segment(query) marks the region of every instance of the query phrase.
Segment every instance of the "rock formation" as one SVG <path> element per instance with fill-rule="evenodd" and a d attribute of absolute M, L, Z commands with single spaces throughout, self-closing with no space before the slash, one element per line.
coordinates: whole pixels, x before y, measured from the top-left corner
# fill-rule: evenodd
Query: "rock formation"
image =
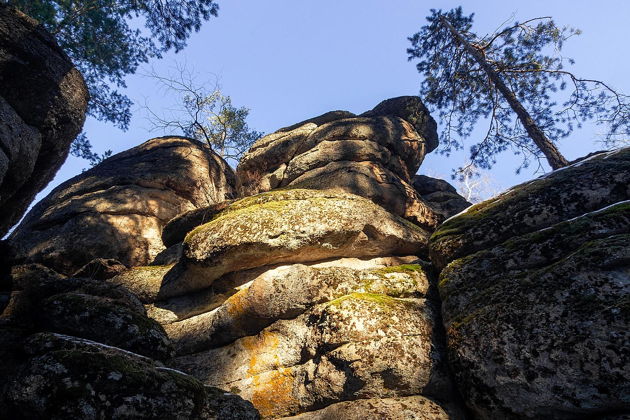
<path fill-rule="evenodd" d="M 58 46 L 52 36 L 40 27 L 36 21 L 6 5 L 0 5 L 0 237 L 4 236 L 12 225 L 17 223 L 37 193 L 47 185 L 68 155 L 70 144 L 81 130 L 87 108 L 88 92 L 82 77 L 65 54 Z"/>
<path fill-rule="evenodd" d="M 437 146 L 436 124 L 417 97 L 401 97 L 387 100 L 360 116 L 344 111 L 331 112 L 277 131 L 258 140 L 240 162 L 237 171 L 240 193 L 247 195 L 284 187 L 319 189 L 335 188 L 370 199 L 395 214 L 409 219 L 427 228 L 434 228 L 440 219 L 422 199 L 410 184 L 425 155 Z"/>
<path fill-rule="evenodd" d="M 15 247 L 18 259 L 43 264 L 69 276 L 95 258 L 112 258 L 127 266 L 147 265 L 164 249 L 161 239 L 162 227 L 172 218 L 183 212 L 232 198 L 235 181 L 231 170 L 225 162 L 199 142 L 179 137 L 165 137 L 153 139 L 131 149 L 113 156 L 97 166 L 61 184 L 33 208 L 10 237 L 10 243 Z"/>
<path fill-rule="evenodd" d="M 404 97 L 388 100 L 360 116 L 337 110 L 280 130 L 257 141 L 238 167 L 236 180 L 225 163 L 197 142 L 182 138 L 157 138 L 113 157 L 64 184 L 33 209 L 9 240 L 15 255 L 4 257 L 11 266 L 0 272 L 0 409 L 16 418 L 136 418 L 253 419 L 257 418 L 314 419 L 462 419 L 617 418 L 630 413 L 628 307 L 630 268 L 630 148 L 595 155 L 472 207 L 445 181 L 414 175 L 425 155 L 438 144 L 433 121 L 417 98 Z"/>
<path fill-rule="evenodd" d="M 415 189 L 431 208 L 445 220 L 459 213 L 471 205 L 465 198 L 458 194 L 455 188 L 447 182 L 441 179 L 434 178 L 423 175 L 414 175 L 412 184 Z"/>
<path fill-rule="evenodd" d="M 495 198 L 471 207 L 464 213 L 446 222 L 431 238 L 433 261 L 443 266 L 439 286 L 451 365 L 459 388 L 476 419 L 505 418 L 596 418 L 630 412 L 630 356 L 628 352 L 630 315 L 628 304 L 630 283 L 630 148 L 597 155 L 543 177 L 518 186 Z"/>

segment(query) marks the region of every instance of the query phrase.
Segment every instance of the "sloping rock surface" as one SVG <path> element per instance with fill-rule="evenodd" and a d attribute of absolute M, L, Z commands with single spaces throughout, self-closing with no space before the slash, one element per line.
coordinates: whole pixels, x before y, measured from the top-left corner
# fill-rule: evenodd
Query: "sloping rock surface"
<path fill-rule="evenodd" d="M 439 287 L 450 362 L 460 391 L 475 417 L 483 419 L 596 418 L 630 412 L 630 387 L 627 380 L 630 364 L 628 351 L 630 315 L 627 304 L 630 290 L 630 148 L 597 155 L 544 177 L 516 187 L 497 198 L 472 207 L 465 213 L 448 221 L 433 235 L 431 247 L 437 261 L 448 265 L 441 271 Z"/>
<path fill-rule="evenodd" d="M 102 163 L 62 184 L 33 208 L 10 237 L 10 243 L 16 248 L 18 258 L 47 265 L 64 274 L 71 274 L 95 258 L 114 258 L 126 266 L 147 265 L 164 247 L 161 241 L 161 229 L 170 219 L 183 212 L 225 200 L 233 196 L 234 177 L 228 165 L 201 143 L 182 137 L 164 137 L 150 140 L 138 146 L 109 158 Z"/>
<path fill-rule="evenodd" d="M 236 396 L 214 388 L 204 386 L 193 378 L 180 372 L 166 368 L 148 359 L 135 354 L 87 340 L 55 334 L 45 333 L 31 336 L 24 345 L 29 358 L 22 370 L 10 380 L 5 398 L 6 413 L 17 419 L 63 419 L 72 418 L 91 419 L 168 418 L 244 420 L 254 420 L 260 418 L 252 405 Z"/>
<path fill-rule="evenodd" d="M 19 220 L 37 193 L 47 185 L 68 155 L 70 144 L 81 130 L 87 109 L 88 93 L 83 78 L 54 40 L 37 22 L 11 7 L 2 4 L 0 8 L 0 237 L 4 236 L 10 227 Z"/>
<path fill-rule="evenodd" d="M 258 140 L 240 162 L 237 171 L 240 193 L 248 195 L 288 186 L 321 190 L 335 188 L 370 199 L 393 213 L 407 218 L 427 228 L 436 227 L 439 218 L 418 195 L 410 184 L 413 176 L 427 153 L 437 146 L 436 125 L 417 97 L 402 97 L 385 101 L 369 112 L 358 117 L 344 111 L 334 111 L 278 131 Z"/>
<path fill-rule="evenodd" d="M 514 187 L 501 195 L 468 208 L 466 212 L 446 222 L 432 235 L 431 254 L 432 261 L 441 267 L 456 259 L 500 243 L 512 237 L 546 228 L 554 224 L 621 201 L 626 200 L 630 197 L 630 147 L 609 152 L 597 154 L 563 169 L 554 171 L 545 176 Z"/>

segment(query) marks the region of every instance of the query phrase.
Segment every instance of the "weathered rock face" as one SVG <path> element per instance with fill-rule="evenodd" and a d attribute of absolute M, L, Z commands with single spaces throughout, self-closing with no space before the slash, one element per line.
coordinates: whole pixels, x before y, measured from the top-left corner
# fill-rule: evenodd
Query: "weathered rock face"
<path fill-rule="evenodd" d="M 433 235 L 431 245 L 435 260 L 447 265 L 441 273 L 439 286 L 451 364 L 461 393 L 476 417 L 483 419 L 506 418 L 591 418 L 630 411 L 630 386 L 627 380 L 630 364 L 628 351 L 630 314 L 627 303 L 630 287 L 630 148 L 594 156 L 575 165 L 514 188 L 497 198 L 471 207 L 467 212 L 448 221 Z"/>
<path fill-rule="evenodd" d="M 596 155 L 564 169 L 552 172 L 546 176 L 515 187 L 496 197 L 468 208 L 465 213 L 447 222 L 433 235 L 431 249 L 432 261 L 442 267 L 455 259 L 489 247 L 502 242 L 512 237 L 546 228 L 554 224 L 627 199 L 630 195 L 630 170 L 627 163 L 630 158 L 630 148 Z"/>
<path fill-rule="evenodd" d="M 457 193 L 456 189 L 450 184 L 444 180 L 430 177 L 423 175 L 414 175 L 412 184 L 415 189 L 430 207 L 445 220 L 461 212 L 472 204 L 463 197 Z"/>
<path fill-rule="evenodd" d="M 147 316 L 143 306 L 133 294 L 112 284 L 81 278 L 67 278 L 45 267 L 32 264 L 13 267 L 11 300 L 0 316 L 0 352 L 3 362 L 0 368 L 0 412 L 8 418 L 24 419 L 39 418 L 63 419 L 68 418 L 136 418 L 257 419 L 258 415 L 253 406 L 238 397 L 204 385 L 190 376 L 165 368 L 160 361 L 171 356 L 172 346 L 162 327 Z"/>
<path fill-rule="evenodd" d="M 362 116 L 355 116 L 347 112 L 335 111 L 278 131 L 262 138 L 255 143 L 239 164 L 237 172 L 241 194 L 247 195 L 287 186 L 321 190 L 335 188 L 367 198 L 384 207 L 392 213 L 405 217 L 427 228 L 435 227 L 439 218 L 418 195 L 410 184 L 413 176 L 427 153 L 437 146 L 436 125 L 418 98 L 412 97 L 401 97 L 386 101 Z"/>
<path fill-rule="evenodd" d="M 208 385 L 231 391 L 252 402 L 264 417 L 274 418 L 317 410 L 340 401 L 375 398 L 382 407 L 392 407 L 392 415 L 402 417 L 409 407 L 392 397 L 428 396 L 449 405 L 455 397 L 445 364 L 434 279 L 429 268 L 419 264 L 418 256 L 426 256 L 428 231 L 386 211 L 369 200 L 348 193 L 298 189 L 281 189 L 238 200 L 219 210 L 196 211 L 175 221 L 185 227 L 200 217 L 211 219 L 189 232 L 184 239 L 182 256 L 175 265 L 138 267 L 108 280 L 133 291 L 145 302 L 149 315 L 162 323 L 178 354 L 169 364 L 179 370 L 189 373 Z M 426 410 L 420 415 L 446 415 L 440 404 L 426 402 Z M 368 416 L 370 404 L 365 402 L 364 414 Z"/>
<path fill-rule="evenodd" d="M 7 233 L 8 229 L 19 220 L 37 193 L 47 185 L 66 158 L 72 141 L 80 131 L 84 121 L 88 97 L 87 89 L 82 77 L 65 54 L 57 45 L 53 37 L 39 26 L 36 21 L 6 5 L 0 5 L 0 237 Z"/>
<path fill-rule="evenodd" d="M 109 158 L 101 164 L 62 184 L 32 209 L 10 238 L 10 243 L 17 249 L 18 258 L 43 264 L 70 275 L 95 258 L 113 258 L 128 266 L 147 265 L 164 247 L 160 239 L 162 227 L 173 217 L 185 211 L 222 201 L 233 196 L 234 179 L 231 170 L 225 162 L 199 142 L 179 137 L 165 137 L 150 140 L 138 146 Z"/>
<path fill-rule="evenodd" d="M 206 387 L 193 378 L 180 372 L 162 367 L 149 359 L 90 341 L 67 336 L 46 333 L 33 335 L 26 342 L 25 349 L 29 358 L 23 369 L 9 382 L 5 399 L 5 414 L 17 419 L 38 418 L 60 419 L 75 418 L 90 419 L 109 418 L 113 419 L 144 418 L 235 419 L 259 419 L 258 415 L 252 406 L 238 397 L 217 389 Z"/>

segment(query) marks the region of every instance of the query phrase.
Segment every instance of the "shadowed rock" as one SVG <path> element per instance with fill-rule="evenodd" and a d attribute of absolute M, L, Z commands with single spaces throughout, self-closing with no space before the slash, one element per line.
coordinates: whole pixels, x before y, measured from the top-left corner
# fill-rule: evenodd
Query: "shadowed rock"
<path fill-rule="evenodd" d="M 10 227 L 19 220 L 37 193 L 47 185 L 67 157 L 71 143 L 80 131 L 84 121 L 88 98 L 88 92 L 82 77 L 68 57 L 58 46 L 53 37 L 34 20 L 11 7 L 0 5 L 0 237 L 4 236 Z"/>
<path fill-rule="evenodd" d="M 225 162 L 200 142 L 180 137 L 163 137 L 154 139 L 112 157 L 93 168 L 63 183 L 33 208 L 10 237 L 10 243 L 15 246 L 19 258 L 48 265 L 63 273 L 71 274 L 95 258 L 113 258 L 128 266 L 147 265 L 164 247 L 161 240 L 161 229 L 170 219 L 183 212 L 232 198 L 234 181 L 232 171 Z"/>
<path fill-rule="evenodd" d="M 450 362 L 464 400 L 475 416 L 480 419 L 565 418 L 601 418 L 630 411 L 630 385 L 626 379 L 630 368 L 628 351 L 630 315 L 627 304 L 630 290 L 630 148 L 593 156 L 549 175 L 515 187 L 498 197 L 476 205 L 445 223 L 431 238 L 432 252 L 441 264 L 450 263 L 441 271 L 439 287 Z"/>

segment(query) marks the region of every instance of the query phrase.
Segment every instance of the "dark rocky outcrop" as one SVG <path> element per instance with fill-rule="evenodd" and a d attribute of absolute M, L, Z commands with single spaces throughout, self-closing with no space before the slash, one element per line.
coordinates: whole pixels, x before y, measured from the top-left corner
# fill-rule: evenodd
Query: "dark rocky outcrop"
<path fill-rule="evenodd" d="M 501 195 L 468 208 L 466 212 L 442 225 L 439 231 L 433 235 L 431 248 L 432 260 L 442 267 L 455 259 L 503 242 L 512 237 L 539 230 L 560 222 L 627 199 L 630 195 L 630 170 L 627 163 L 630 158 L 630 147 L 610 152 L 597 154 L 561 170 L 554 171 L 545 176 L 512 188 Z"/>
<path fill-rule="evenodd" d="M 628 300 L 630 286 L 630 148 L 592 156 L 576 164 L 514 188 L 496 198 L 476 205 L 445 223 L 431 238 L 431 248 L 436 261 L 447 266 L 441 272 L 439 286 L 450 361 L 459 388 L 475 417 L 481 419 L 596 418 L 630 412 L 630 386 L 627 380 L 630 364 L 627 344 L 630 340 Z"/>
<path fill-rule="evenodd" d="M 64 274 L 72 274 L 95 258 L 113 258 L 128 266 L 147 265 L 164 247 L 161 240 L 162 227 L 172 218 L 183 212 L 222 201 L 233 196 L 234 177 L 228 165 L 201 143 L 182 137 L 164 137 L 150 140 L 125 152 L 119 153 L 93 168 L 63 183 L 32 209 L 9 239 L 17 251 L 17 257 L 27 261 L 45 264 Z"/>
<path fill-rule="evenodd" d="M 81 130 L 87 108 L 88 92 L 82 77 L 65 54 L 58 46 L 53 37 L 34 20 L 6 5 L 0 5 L 0 237 L 4 236 L 12 225 L 19 220 L 37 193 L 47 185 L 68 155 L 70 144 Z"/>
<path fill-rule="evenodd" d="M 439 217 L 432 211 L 411 186 L 412 178 L 427 153 L 437 146 L 436 124 L 417 97 L 402 97 L 385 101 L 369 112 L 358 117 L 343 111 L 331 112 L 278 131 L 258 140 L 240 162 L 236 171 L 241 195 L 248 195 L 284 187 L 304 188 L 321 190 L 334 188 L 370 199 L 395 214 L 409 219 L 430 230 L 437 225 Z"/>
<path fill-rule="evenodd" d="M 429 177 L 425 175 L 414 175 L 412 185 L 418 193 L 429 206 L 445 220 L 461 212 L 472 204 L 459 194 L 453 186 L 446 181 L 436 178 Z"/>
<path fill-rule="evenodd" d="M 193 378 L 180 372 L 166 368 L 144 357 L 90 341 L 62 335 L 46 333 L 33 335 L 26 341 L 25 348 L 28 358 L 24 366 L 8 384 L 4 404 L 5 413 L 16 419 L 61 419 L 74 418 L 89 419 L 170 418 L 244 420 L 254 420 L 260 418 L 252 405 L 236 396 L 214 388 L 204 386 Z"/>

